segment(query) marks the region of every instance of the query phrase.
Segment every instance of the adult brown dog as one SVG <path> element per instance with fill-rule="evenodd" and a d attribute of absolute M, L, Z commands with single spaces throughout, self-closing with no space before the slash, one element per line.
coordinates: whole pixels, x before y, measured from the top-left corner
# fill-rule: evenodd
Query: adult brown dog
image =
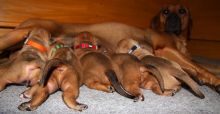
<path fill-rule="evenodd" d="M 21 84 L 24 82 L 31 86 L 37 83 L 41 78 L 41 77 L 40 73 L 44 65 L 47 58 L 47 51 L 49 48 L 49 44 L 50 34 L 45 30 L 40 28 L 36 28 L 31 31 L 30 32 L 24 45 L 21 50 L 17 52 L 14 56 L 7 61 L 1 64 L 0 67 L 0 91 L 4 89 L 5 88 L 7 84 Z"/>
<path fill-rule="evenodd" d="M 181 69 L 181 66 L 174 62 L 164 58 L 154 56 L 152 50 L 148 44 L 141 45 L 136 41 L 132 39 L 123 39 L 118 43 L 118 47 L 116 51 L 118 53 L 126 53 L 131 54 L 137 57 L 143 64 L 148 65 L 154 66 L 160 73 L 162 77 L 161 81 L 164 81 L 164 87 L 163 87 L 165 94 L 162 93 L 162 95 L 174 95 L 181 87 L 181 82 L 176 79 L 178 79 L 182 81 L 188 85 L 198 97 L 203 98 L 205 97 L 199 89 L 197 83 L 192 80 L 188 74 Z M 146 85 L 142 87 L 146 88 L 150 88 L 148 83 L 153 80 L 143 80 Z M 156 89 L 152 89 L 156 93 L 161 93 L 160 90 Z"/>
<path fill-rule="evenodd" d="M 151 28 L 159 32 L 163 32 L 176 35 L 175 40 L 177 40 L 179 41 L 177 42 L 182 44 L 178 44 L 180 49 L 181 49 L 181 52 L 188 56 L 190 59 L 190 54 L 186 48 L 187 42 L 185 41 L 190 38 L 192 30 L 192 18 L 189 10 L 187 7 L 177 4 L 179 5 L 167 5 L 161 8 L 160 12 L 155 16 L 153 18 L 151 22 Z"/>
<path fill-rule="evenodd" d="M 44 68 L 43 75 L 41 80 L 41 84 L 37 84 L 32 87 L 24 92 L 22 94 L 23 97 L 27 98 L 27 97 L 32 99 L 28 102 L 25 102 L 21 104 L 18 108 L 21 110 L 31 111 L 37 109 L 37 107 L 41 105 L 48 97 L 51 94 L 60 89 L 64 92 L 63 93 L 62 97 L 64 101 L 68 107 L 75 110 L 80 111 L 87 109 L 88 106 L 84 104 L 77 102 L 76 100 L 79 95 L 79 89 L 82 84 L 81 81 L 81 73 L 80 64 L 73 52 L 71 48 L 72 47 L 67 46 L 67 48 L 64 44 L 57 42 L 58 43 L 54 43 L 51 47 L 49 57 L 48 55 L 49 60 Z M 50 76 L 51 72 L 53 74 Z"/>
<path fill-rule="evenodd" d="M 3 50 L 16 44 L 20 41 L 22 41 L 31 29 L 31 28 L 35 26 L 44 28 L 51 32 L 52 35 L 55 36 L 58 34 L 69 33 L 77 33 L 81 32 L 86 31 L 90 32 L 96 36 L 98 36 L 101 41 L 106 42 L 105 46 L 113 51 L 117 48 L 117 44 L 120 40 L 128 38 L 133 38 L 139 42 L 149 43 L 153 47 L 154 53 L 158 56 L 164 57 L 170 60 L 177 62 L 183 69 L 188 71 L 194 69 L 195 69 L 197 73 L 196 80 L 202 84 L 208 85 L 215 89 L 220 94 L 220 78 L 215 75 L 207 70 L 196 64 L 188 57 L 183 54 L 186 53 L 186 48 L 183 42 L 179 41 L 176 35 L 172 35 L 164 33 L 160 33 L 151 29 L 147 29 L 145 30 L 131 26 L 120 23 L 111 22 L 107 23 L 103 23 L 87 25 L 62 24 L 49 20 L 31 19 L 22 23 L 13 31 L 5 35 L 0 38 L 1 42 L 0 43 L 0 51 L 5 51 Z"/>

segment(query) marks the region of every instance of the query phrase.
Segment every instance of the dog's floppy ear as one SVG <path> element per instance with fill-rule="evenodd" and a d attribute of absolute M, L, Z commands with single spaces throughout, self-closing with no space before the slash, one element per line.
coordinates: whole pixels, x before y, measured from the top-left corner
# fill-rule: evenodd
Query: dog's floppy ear
<path fill-rule="evenodd" d="M 158 29 L 160 26 L 160 13 L 159 13 L 153 17 L 150 24 L 150 28 L 155 29 L 153 30 L 158 30 Z"/>

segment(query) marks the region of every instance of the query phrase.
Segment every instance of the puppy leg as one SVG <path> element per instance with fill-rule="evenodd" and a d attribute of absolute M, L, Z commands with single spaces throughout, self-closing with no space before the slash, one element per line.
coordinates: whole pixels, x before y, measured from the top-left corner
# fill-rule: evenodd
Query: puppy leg
<path fill-rule="evenodd" d="M 97 90 L 102 91 L 109 93 L 110 93 L 114 92 L 114 88 L 109 84 L 102 84 L 98 79 L 94 80 L 95 79 L 90 79 L 88 80 L 87 80 L 85 84 L 88 88 Z"/>
<path fill-rule="evenodd" d="M 167 90 L 169 89 L 164 89 L 164 91 L 162 91 L 158 82 L 156 78 L 152 75 L 146 72 L 144 73 L 143 74 L 141 80 L 142 80 L 141 83 L 141 88 L 149 90 L 153 90 L 151 91 L 158 95 L 167 96 L 172 96 L 177 92 L 176 89 L 171 89 Z"/>
<path fill-rule="evenodd" d="M 183 69 L 186 68 L 189 70 L 190 69 L 192 69 L 192 71 L 196 70 L 198 74 L 196 77 L 192 77 L 195 78 L 200 82 L 198 83 L 202 83 L 207 85 L 214 86 L 218 93 L 220 93 L 220 77 L 218 77 L 213 74 L 207 70 L 203 68 L 198 65 L 197 65 L 190 60 L 188 59 L 183 55 L 174 49 L 166 47 L 167 48 L 156 50 L 155 53 L 157 56 L 162 56 L 174 61 L 178 63 Z"/>
<path fill-rule="evenodd" d="M 20 98 L 27 98 L 31 99 L 37 90 L 38 90 L 39 84 L 35 84 L 35 85 L 29 88 L 20 94 Z"/>
<path fill-rule="evenodd" d="M 24 111 L 32 111 L 36 109 L 37 109 L 37 107 L 41 105 L 47 98 L 49 95 L 49 93 L 47 87 L 44 87 L 40 86 L 37 90 L 33 97 L 29 102 L 25 102 L 19 105 L 18 108 L 19 110 Z"/>
<path fill-rule="evenodd" d="M 87 105 L 77 102 L 76 100 L 79 94 L 79 88 L 75 83 L 69 84 L 71 83 L 67 84 L 66 82 L 65 87 L 62 87 L 63 95 L 62 94 L 63 100 L 68 107 L 75 110 L 80 111 L 87 109 L 88 107 Z"/>
<path fill-rule="evenodd" d="M 133 83 L 129 83 L 125 84 L 122 84 L 126 91 L 127 91 L 131 94 L 137 97 L 134 99 L 134 102 L 140 101 L 144 101 L 144 97 L 142 92 L 139 86 L 139 84 L 135 83 L 131 84 Z"/>
<path fill-rule="evenodd" d="M 159 83 L 158 85 L 156 78 L 155 80 L 151 80 L 147 79 L 148 80 L 143 81 L 141 85 L 141 88 L 149 90 L 153 90 L 151 91 L 155 93 L 155 94 L 167 96 L 172 96 L 173 92 L 172 94 L 172 91 L 169 91 L 165 89 L 163 93 L 159 85 Z"/>

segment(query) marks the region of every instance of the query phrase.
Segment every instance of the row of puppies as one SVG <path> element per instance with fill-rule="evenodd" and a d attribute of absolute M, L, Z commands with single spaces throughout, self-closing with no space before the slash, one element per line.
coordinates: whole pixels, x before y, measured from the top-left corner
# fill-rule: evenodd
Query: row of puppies
<path fill-rule="evenodd" d="M 175 94 L 180 88 L 180 82 L 175 79 L 174 76 L 188 84 L 192 89 L 200 98 L 204 98 L 203 94 L 199 90 L 197 84 L 187 75 L 182 71 L 178 69 L 174 69 L 168 70 L 171 68 L 177 68 L 179 66 L 167 60 L 163 60 L 173 64 L 164 63 L 165 67 L 165 68 L 172 64 L 172 66 L 168 68 L 167 74 L 164 74 L 166 69 L 160 66 L 162 64 L 156 62 L 162 58 L 157 58 L 152 56 L 151 52 L 143 53 L 143 50 L 138 51 L 133 49 L 133 52 L 140 52 L 143 54 L 138 56 L 147 57 L 148 54 L 153 58 L 144 59 L 145 65 L 141 64 L 139 60 L 133 56 L 126 54 L 113 54 L 110 58 L 102 53 L 95 51 L 98 47 L 97 39 L 89 33 L 85 32 L 86 33 L 80 33 L 77 38 L 72 38 L 68 39 L 68 43 L 71 43 L 66 47 L 70 47 L 74 46 L 74 54 L 70 48 L 63 48 L 59 49 L 55 52 L 56 47 L 65 47 L 59 43 L 54 46 L 49 57 L 49 61 L 46 66 L 44 70 L 43 78 L 41 84 L 45 84 L 45 86 L 36 85 L 26 91 L 21 95 L 32 99 L 31 101 L 23 103 L 19 106 L 19 110 L 32 110 L 36 109 L 39 105 L 45 101 L 49 94 L 53 93 L 59 88 L 64 91 L 63 96 L 64 101 L 67 105 L 69 107 L 76 110 L 83 110 L 88 107 L 84 104 L 79 103 L 75 101 L 79 94 L 79 87 L 83 84 L 90 88 L 100 90 L 107 92 L 113 92 L 114 90 L 109 81 L 109 80 L 115 79 L 111 77 L 108 81 L 105 75 L 109 76 L 116 75 L 122 85 L 131 95 L 124 93 L 118 89 L 120 93 L 127 97 L 135 99 L 135 101 L 140 100 L 144 100 L 144 98 L 140 88 L 151 89 L 157 94 L 170 96 Z M 138 43 L 131 39 L 130 39 L 128 40 L 123 40 L 119 43 L 117 53 L 127 53 L 126 51 L 133 48 L 128 46 L 124 46 L 124 44 L 130 44 L 131 47 L 136 42 L 135 47 Z M 50 78 L 47 77 L 53 68 L 56 67 L 52 74 Z M 155 60 L 151 63 L 147 62 L 146 61 Z M 172 75 L 173 72 L 180 72 L 180 74 L 177 73 Z M 149 73 L 155 74 L 156 78 Z M 116 84 L 115 88 L 121 85 Z M 80 59 L 80 64 L 76 62 Z M 79 73 L 81 67 L 82 74 Z M 113 63 L 117 63 L 116 67 Z M 159 68 L 159 72 L 154 70 L 158 70 Z M 75 98 L 74 100 L 69 98 Z M 83 47 L 87 45 L 88 47 Z M 90 62 L 95 61 L 97 62 Z M 157 78 L 159 81 L 158 83 Z"/>
<path fill-rule="evenodd" d="M 29 103 L 22 103 L 19 107 L 20 110 L 33 110 L 37 108 L 46 99 L 48 95 L 54 93 L 57 89 L 61 89 L 63 92 L 63 100 L 70 108 L 81 111 L 82 110 L 87 109 L 87 105 L 79 103 L 76 100 L 79 94 L 79 88 L 83 83 L 90 88 L 101 90 L 107 92 L 112 92 L 115 90 L 121 94 L 127 97 L 133 98 L 135 97 L 126 92 L 118 82 L 117 78 L 115 75 L 114 68 L 112 63 L 107 56 L 94 52 L 89 53 L 88 54 L 89 50 L 79 50 L 79 52 L 75 52 L 77 56 L 72 52 L 71 48 L 63 48 L 56 51 L 57 45 L 58 47 L 63 43 L 54 45 L 51 46 L 51 38 L 50 34 L 46 30 L 39 28 L 34 28 L 29 35 L 24 45 L 21 50 L 11 56 L 8 61 L 4 61 L 1 65 L 0 69 L 1 77 L 1 91 L 9 84 L 24 84 L 28 86 L 32 86 L 31 88 L 21 94 L 21 97 L 28 98 L 33 98 Z M 52 77 L 47 79 L 50 81 L 44 83 L 44 80 L 48 73 L 53 72 L 49 69 L 54 67 L 58 68 L 52 73 Z M 109 80 L 109 79 L 113 81 L 113 88 Z M 91 65 L 90 61 L 97 61 Z M 64 65 L 57 66 L 57 65 L 62 63 Z M 82 64 L 79 64 L 78 58 L 79 59 Z M 98 71 L 102 71 L 102 76 Z M 40 80 L 41 84 L 37 84 Z M 105 78 L 105 75 L 110 76 Z M 86 67 L 91 66 L 88 68 Z"/>
<path fill-rule="evenodd" d="M 115 90 L 119 93 L 129 98 L 135 99 L 135 101 L 141 99 L 143 100 L 143 95 L 139 96 L 135 96 L 131 95 L 124 90 L 118 82 L 116 75 L 120 75 L 118 66 L 112 62 L 112 60 L 107 56 L 99 52 L 98 51 L 97 39 L 93 38 L 90 33 L 82 33 L 76 38 L 69 38 L 67 42 L 71 44 L 65 46 L 61 46 L 66 39 L 59 39 L 58 43 L 53 45 L 55 46 L 50 53 L 48 58 L 51 59 L 47 63 L 43 72 L 43 77 L 41 83 L 45 86 L 41 86 L 38 84 L 25 91 L 21 97 L 30 98 L 32 99 L 28 102 L 22 103 L 19 107 L 20 110 L 33 110 L 37 108 L 41 104 L 45 101 L 49 94 L 54 93 L 57 89 L 61 88 L 62 91 L 64 91 L 63 95 L 63 99 L 66 104 L 70 108 L 81 111 L 87 108 L 87 105 L 76 102 L 76 98 L 78 97 L 79 93 L 79 87 L 83 84 L 90 88 L 107 92 L 114 92 Z M 72 53 L 71 49 L 66 47 L 71 47 L 74 46 L 74 53 Z M 59 44 L 62 48 L 55 51 L 57 46 L 59 47 Z M 52 72 L 50 79 L 48 77 L 50 72 Z M 113 88 L 109 80 L 113 82 Z M 78 59 L 80 62 L 80 64 L 77 64 Z M 96 62 L 90 62 L 94 60 Z M 50 70 L 54 70 L 53 72 Z M 79 78 L 72 78 L 77 77 Z"/>
<path fill-rule="evenodd" d="M 30 19 L 25 21 L 18 26 L 14 31 L 8 33 L 1 37 L 0 47 L 0 51 L 3 52 L 15 47 L 26 38 L 30 32 L 33 28 L 38 27 L 46 29 L 52 36 L 56 36 L 62 34 L 73 33 L 77 33 L 87 31 L 99 37 L 106 47 L 112 51 L 115 52 L 118 42 L 124 39 L 132 38 L 139 42 L 143 42 L 148 43 L 153 47 L 153 53 L 157 56 L 168 58 L 170 60 L 177 62 L 186 72 L 191 74 L 196 81 L 202 85 L 208 85 L 219 93 L 220 91 L 220 78 L 212 73 L 193 62 L 190 57 L 185 55 L 187 50 L 186 49 L 185 42 L 178 38 L 182 36 L 171 35 L 161 32 L 157 32 L 153 30 L 149 29 L 145 30 L 131 26 L 120 23 L 108 22 L 110 23 L 102 23 L 87 25 L 80 25 L 68 24 L 68 25 L 60 23 L 55 22 L 51 20 Z M 19 46 L 15 49 L 20 49 Z"/>

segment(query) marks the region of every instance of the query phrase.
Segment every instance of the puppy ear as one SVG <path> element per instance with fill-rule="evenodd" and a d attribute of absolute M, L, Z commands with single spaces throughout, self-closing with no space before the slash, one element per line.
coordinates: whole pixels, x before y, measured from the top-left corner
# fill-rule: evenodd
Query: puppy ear
<path fill-rule="evenodd" d="M 157 14 L 157 15 L 153 17 L 150 24 L 150 28 L 157 30 L 159 28 L 160 24 L 160 13 Z"/>
<path fill-rule="evenodd" d="M 192 32 L 193 22 L 190 12 L 189 13 L 189 18 L 187 32 L 187 40 L 191 40 L 190 39 Z"/>

